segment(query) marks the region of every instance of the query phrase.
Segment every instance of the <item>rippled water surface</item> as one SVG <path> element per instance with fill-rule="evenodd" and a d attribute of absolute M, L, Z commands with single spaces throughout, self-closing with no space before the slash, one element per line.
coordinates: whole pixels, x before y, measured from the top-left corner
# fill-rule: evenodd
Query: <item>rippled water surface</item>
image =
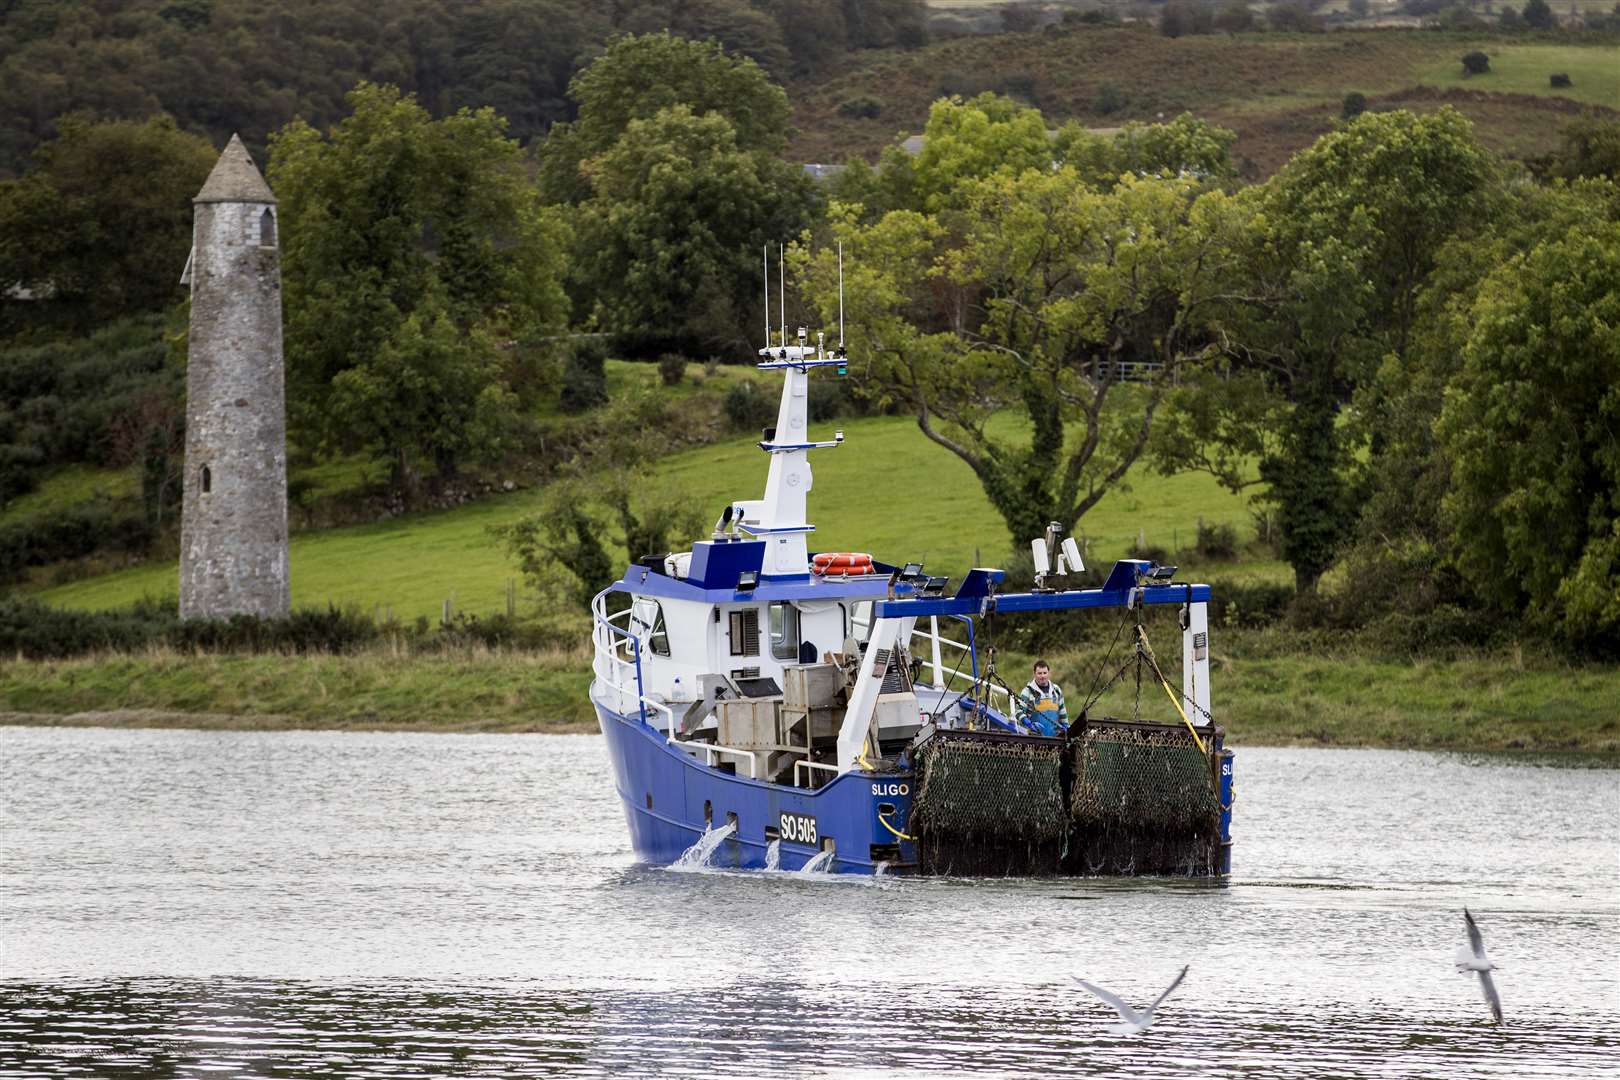
<path fill-rule="evenodd" d="M 1227 885 L 1179 881 L 817 881 L 794 875 L 673 873 L 634 864 L 598 737 L 128 731 L 0 728 L 0 1074 L 7 1077 L 909 1075 L 1383 1077 L 1591 1077 L 1620 1075 L 1620 772 L 1576 764 L 1390 752 L 1239 749 L 1235 874 Z M 1074 985 L 1077 974 L 1145 1005 L 1187 963 L 1192 971 L 1149 1032 L 1130 1040 L 1107 1034 L 1111 1013 Z M 1509 1024 L 1495 1028 L 1472 978 L 1452 970 L 1465 903 L 1477 914 L 1495 962 Z"/>

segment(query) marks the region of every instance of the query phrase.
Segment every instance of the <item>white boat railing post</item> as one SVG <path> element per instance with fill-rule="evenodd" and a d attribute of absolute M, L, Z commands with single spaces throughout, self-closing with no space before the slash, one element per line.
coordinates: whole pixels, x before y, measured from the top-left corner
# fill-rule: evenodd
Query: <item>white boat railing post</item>
<path fill-rule="evenodd" d="M 938 616 L 930 616 L 931 661 L 933 673 L 933 679 L 936 686 L 943 687 L 943 681 L 944 676 L 941 661 L 941 647 L 938 620 Z"/>
<path fill-rule="evenodd" d="M 1210 666 L 1206 602 L 1188 602 L 1187 607 L 1187 624 L 1183 631 L 1182 669 L 1183 673 L 1183 697 L 1191 722 L 1196 725 L 1207 723 L 1212 715 L 1209 678 Z"/>

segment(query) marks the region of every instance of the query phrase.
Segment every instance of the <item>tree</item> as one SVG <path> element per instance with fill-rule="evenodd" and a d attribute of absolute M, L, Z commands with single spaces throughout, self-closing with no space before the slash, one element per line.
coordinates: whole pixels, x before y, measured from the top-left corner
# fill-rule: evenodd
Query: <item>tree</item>
<path fill-rule="evenodd" d="M 1527 0 L 1520 13 L 1522 23 L 1532 29 L 1551 29 L 1556 27 L 1557 21 L 1550 5 L 1546 0 Z"/>
<path fill-rule="evenodd" d="M 1437 431 L 1453 462 L 1453 484 L 1444 506 L 1456 540 L 1460 568 L 1481 595 L 1501 611 L 1526 612 L 1534 623 L 1560 624 L 1570 637 L 1620 642 L 1620 456 L 1613 437 L 1620 414 L 1620 294 L 1620 223 L 1580 226 L 1503 265 L 1481 286 L 1460 372 L 1447 395 Z"/>
<path fill-rule="evenodd" d="M 1112 168 L 1115 173 L 1131 172 L 1140 175 L 1174 175 L 1209 181 L 1225 180 L 1235 175 L 1228 152 L 1236 140 L 1236 132 L 1215 126 L 1186 112 L 1167 123 L 1147 124 L 1131 122 L 1115 135 Z"/>
<path fill-rule="evenodd" d="M 529 582 L 543 598 L 558 598 L 580 610 L 587 610 L 595 595 L 619 576 L 609 545 L 627 552 L 632 559 L 674 551 L 699 534 L 703 521 L 686 494 L 640 470 L 624 469 L 593 476 L 589 482 L 576 476 L 559 480 L 546 488 L 541 510 L 497 531 Z"/>
<path fill-rule="evenodd" d="M 1419 612 L 1437 602 L 1465 606 L 1475 603 L 1467 583 L 1456 571 L 1455 537 L 1440 508 L 1452 485 L 1452 461 L 1436 434 L 1436 424 L 1475 327 L 1474 308 L 1484 281 L 1503 265 L 1587 222 L 1620 220 L 1620 194 L 1607 184 L 1579 183 L 1568 185 L 1511 185 L 1503 196 L 1507 204 L 1492 214 L 1493 227 L 1485 234 L 1461 232 L 1443 243 L 1418 298 L 1412 340 L 1403 356 L 1385 355 L 1373 376 L 1357 387 L 1357 412 L 1377 434 L 1378 452 L 1366 461 L 1366 479 L 1358 486 L 1368 494 L 1359 514 L 1357 567 L 1366 567 L 1365 577 L 1403 580 L 1409 587 L 1400 591 L 1402 607 Z M 1349 587 L 1366 593 L 1366 581 L 1356 580 Z"/>
<path fill-rule="evenodd" d="M 1254 194 L 1242 274 L 1229 283 L 1219 323 L 1228 358 L 1239 370 L 1261 379 L 1275 397 L 1269 409 L 1248 400 L 1199 405 L 1226 417 L 1209 438 L 1226 442 L 1228 452 L 1218 456 L 1186 440 L 1164 444 L 1157 451 L 1161 468 L 1211 468 L 1234 490 L 1256 481 L 1254 475 L 1231 466 L 1258 452 L 1261 475 L 1273 478 L 1269 498 L 1278 504 L 1284 553 L 1294 569 L 1298 591 L 1311 592 L 1335 554 L 1323 538 L 1351 536 L 1355 440 L 1362 440 L 1374 460 L 1381 450 L 1375 423 L 1387 404 L 1371 394 L 1358 403 L 1363 426 L 1343 423 L 1340 409 L 1358 387 L 1371 385 L 1382 358 L 1407 356 L 1420 294 L 1446 241 L 1488 221 L 1498 190 L 1498 170 L 1464 118 L 1448 109 L 1421 118 L 1405 112 L 1367 114 L 1318 140 Z"/>
<path fill-rule="evenodd" d="M 1490 69 L 1488 54 L 1476 50 L 1464 54 L 1461 61 L 1465 75 L 1477 75 L 1487 73 Z"/>
<path fill-rule="evenodd" d="M 805 173 L 773 156 L 741 148 L 733 125 L 720 113 L 697 114 L 682 104 L 629 124 L 623 138 L 609 151 L 584 163 L 592 197 L 580 208 L 577 270 L 601 327 L 619 335 L 629 348 L 656 353 L 672 348 L 697 353 L 720 347 L 745 346 L 757 322 L 757 310 L 743 306 L 756 298 L 762 245 L 796 235 L 810 222 L 814 192 Z"/>
<path fill-rule="evenodd" d="M 191 242 L 191 202 L 212 168 L 218 153 L 202 138 L 179 130 L 171 119 L 161 116 L 142 122 L 95 122 L 80 116 L 59 120 L 60 136 L 37 150 L 34 169 L 20 180 L 0 181 L 0 282 L 7 288 L 18 284 L 83 310 L 87 317 L 99 321 L 161 309 L 178 301 L 184 293 L 179 281 Z"/>
<path fill-rule="evenodd" d="M 682 104 L 696 117 L 718 114 L 730 123 L 738 150 L 776 155 L 786 147 L 790 109 L 786 95 L 753 60 L 731 56 L 717 43 L 688 41 L 665 33 L 621 36 L 610 41 L 604 53 L 573 78 L 568 95 L 578 106 L 578 120 L 554 127 L 541 150 L 541 187 L 551 201 L 579 202 L 590 196 L 591 186 L 581 171 L 581 164 L 614 148 L 633 121 L 650 119 L 664 109 Z"/>
<path fill-rule="evenodd" d="M 1252 31 L 1256 25 L 1256 15 L 1247 0 L 1228 0 L 1215 17 L 1215 25 L 1218 29 L 1231 33 L 1242 33 Z M 1359 1 L 1351 0 L 1352 4 Z M 1366 0 L 1359 0 L 1365 4 Z"/>
<path fill-rule="evenodd" d="M 1346 94 L 1343 100 L 1341 110 L 1341 117 L 1345 120 L 1352 120 L 1366 111 L 1367 105 L 1367 99 L 1361 92 L 1351 91 Z"/>
<path fill-rule="evenodd" d="M 463 457 L 485 457 L 500 452 L 500 433 L 516 406 L 502 378 L 507 353 L 494 343 L 561 323 L 566 311 L 559 256 L 566 234 L 553 212 L 542 209 L 527 177 L 520 149 L 503 135 L 504 123 L 491 110 L 465 111 L 435 122 L 420 105 L 394 88 L 363 84 L 349 95 L 353 114 L 323 135 L 300 120 L 273 137 L 269 178 L 281 201 L 290 421 L 305 446 L 348 451 L 369 447 L 391 463 L 395 488 L 408 493 L 416 485 L 418 457 L 430 458 L 441 476 L 451 475 Z"/>
<path fill-rule="evenodd" d="M 967 101 L 956 98 L 941 98 L 931 105 L 922 147 L 913 164 L 913 207 L 935 212 L 962 199 L 969 182 L 995 174 L 1016 175 L 1028 169 L 1049 167 L 1053 160 L 1053 146 L 1040 111 L 988 91 Z"/>
<path fill-rule="evenodd" d="M 1620 182 L 1620 121 L 1595 114 L 1585 114 L 1570 122 L 1561 132 L 1561 147 L 1551 156 L 1547 170 L 1552 176 L 1570 179 L 1585 177 L 1606 177 Z"/>
<path fill-rule="evenodd" d="M 688 0 L 672 5 L 665 0 L 649 0 L 623 13 L 616 22 L 619 30 L 630 33 L 654 33 L 667 30 L 673 34 L 694 41 L 714 41 L 733 55 L 749 57 L 767 71 L 785 71 L 788 59 L 779 24 L 766 13 L 756 9 L 748 0 Z"/>
<path fill-rule="evenodd" d="M 1070 167 L 988 177 L 974 184 L 961 212 L 950 219 L 897 210 L 869 227 L 858 224 L 849 208 L 836 208 L 833 233 L 845 242 L 851 350 L 873 393 L 914 415 L 923 434 L 969 465 L 1016 541 L 1038 534 L 1052 520 L 1071 527 L 1109 491 L 1121 484 L 1146 447 L 1156 411 L 1176 373 L 1199 362 L 1209 348 L 1201 313 L 1229 269 L 1230 200 L 1218 192 L 1198 199 L 1196 183 L 1186 178 L 1127 178 L 1110 192 L 1095 191 Z M 837 314 L 837 271 L 830 251 L 800 258 L 808 289 L 825 319 Z"/>
<path fill-rule="evenodd" d="M 926 0 L 839 0 L 842 6 L 850 46 L 858 48 L 884 48 L 896 46 L 914 48 L 925 44 L 928 39 L 927 21 L 928 15 Z"/>
<path fill-rule="evenodd" d="M 607 403 L 609 397 L 605 368 L 607 349 L 599 339 L 583 339 L 571 350 L 565 364 L 559 403 L 565 413 L 576 414 Z"/>

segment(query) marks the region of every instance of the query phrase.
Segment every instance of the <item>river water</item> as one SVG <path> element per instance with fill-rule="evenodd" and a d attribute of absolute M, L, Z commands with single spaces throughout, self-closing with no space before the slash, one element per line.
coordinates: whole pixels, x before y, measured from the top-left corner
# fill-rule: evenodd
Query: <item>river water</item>
<path fill-rule="evenodd" d="M 1620 1077 L 1620 772 L 1583 763 L 1399 752 L 1238 748 L 1235 873 L 1227 885 L 1182 881 L 856 881 L 758 873 L 674 873 L 634 863 L 599 737 L 269 733 L 0 728 L 0 1077 L 806 1076 Z M 1133 1039 L 1107 1034 L 1114 1015 L 1074 984 L 1077 975 L 1146 1005 L 1185 963 L 1192 969 L 1151 1030 Z M 1494 1027 L 1474 979 L 1452 969 L 1466 903 L 1483 927 L 1509 1022 Z"/>

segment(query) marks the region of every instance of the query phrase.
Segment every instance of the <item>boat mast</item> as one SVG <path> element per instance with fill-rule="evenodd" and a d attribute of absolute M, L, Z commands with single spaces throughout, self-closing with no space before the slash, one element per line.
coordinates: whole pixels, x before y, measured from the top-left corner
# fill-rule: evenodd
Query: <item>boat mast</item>
<path fill-rule="evenodd" d="M 781 371 L 784 381 L 775 427 L 766 429 L 758 446 L 771 456 L 764 499 L 736 504 L 742 509 L 741 530 L 767 543 L 762 570 L 765 577 L 803 577 L 809 575 L 808 533 L 814 529 L 807 519 L 807 495 L 812 486 L 812 472 L 808 458 L 808 450 L 838 446 L 844 438 L 841 430 L 830 441 L 810 441 L 808 431 L 808 372 L 813 367 L 836 366 L 842 375 L 846 361 L 825 355 L 824 349 L 809 344 L 807 328 L 800 328 L 796 344 L 788 344 L 785 313 L 785 249 L 779 244 L 779 293 L 780 345 L 772 346 L 769 327 L 769 272 L 768 245 L 765 253 L 766 345 L 759 352 L 761 370 Z"/>

